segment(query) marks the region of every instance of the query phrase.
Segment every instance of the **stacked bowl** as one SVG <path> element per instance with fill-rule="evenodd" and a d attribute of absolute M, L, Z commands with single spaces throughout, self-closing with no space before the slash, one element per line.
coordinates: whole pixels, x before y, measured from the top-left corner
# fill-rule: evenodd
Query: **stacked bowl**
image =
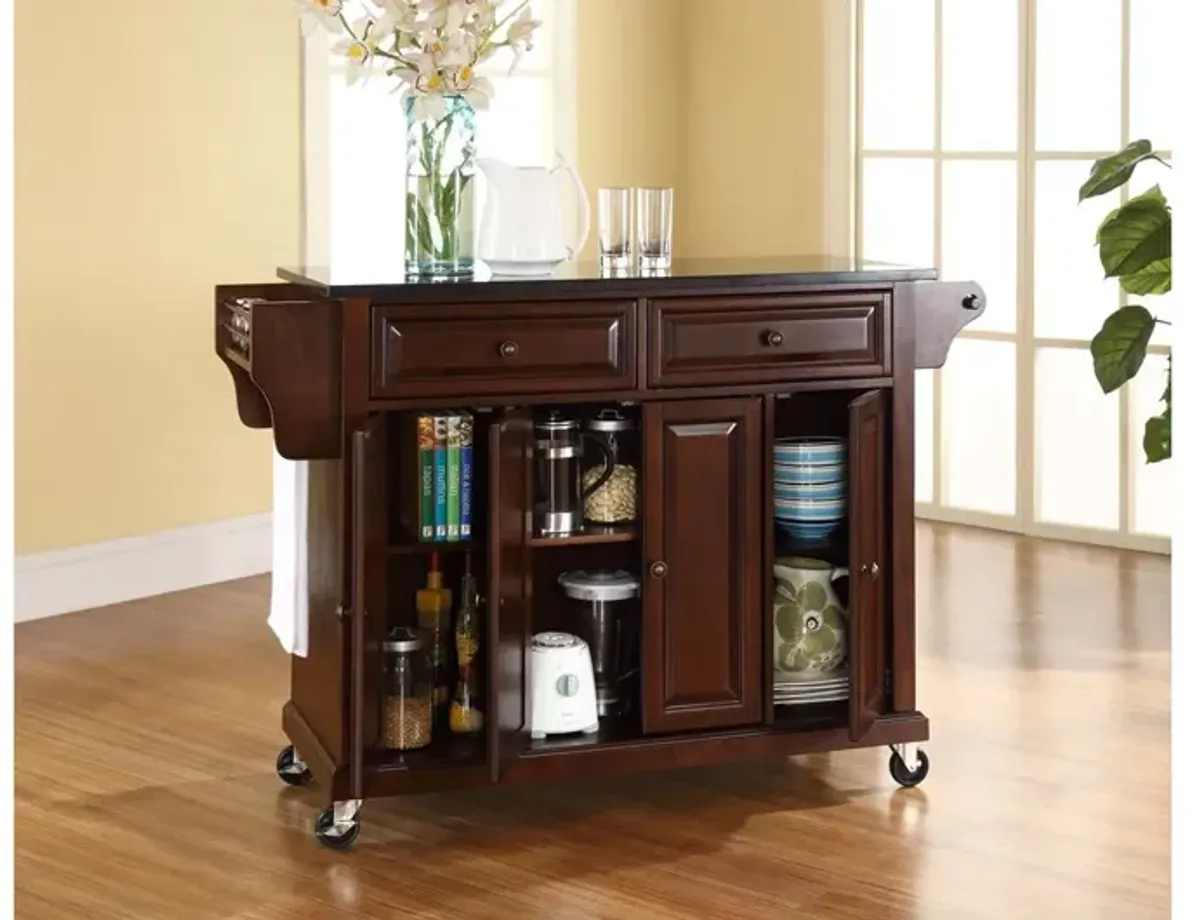
<path fill-rule="evenodd" d="M 790 437 L 775 439 L 773 465 L 774 495 L 774 516 L 779 526 L 796 542 L 806 545 L 818 544 L 828 540 L 837 529 L 846 512 L 846 439 L 834 437 Z"/>

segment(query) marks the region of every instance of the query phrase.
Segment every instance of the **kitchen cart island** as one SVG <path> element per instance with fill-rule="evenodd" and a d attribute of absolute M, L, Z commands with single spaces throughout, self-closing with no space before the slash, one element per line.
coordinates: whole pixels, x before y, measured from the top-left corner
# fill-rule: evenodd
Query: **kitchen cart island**
<path fill-rule="evenodd" d="M 664 274 L 603 276 L 595 265 L 564 263 L 551 277 L 497 278 L 481 267 L 473 279 L 441 282 L 333 276 L 321 269 L 280 269 L 277 283 L 218 285 L 215 298 L 216 352 L 232 374 L 240 420 L 249 427 L 270 428 L 280 456 L 307 462 L 307 656 L 294 656 L 277 773 L 288 784 L 317 783 L 329 798 L 314 827 L 319 840 L 333 847 L 348 846 L 358 834 L 360 805 L 368 798 L 486 784 L 528 783 L 872 746 L 891 747 L 891 774 L 902 785 L 917 785 L 927 773 L 928 720 L 916 707 L 914 606 L 914 369 L 940 366 L 956 333 L 984 311 L 984 294 L 976 284 L 939 282 L 934 271 L 817 257 L 679 262 Z M 427 744 L 407 751 L 384 743 L 388 640 L 398 628 L 419 626 L 414 600 L 435 555 L 452 590 L 469 567 L 478 580 L 481 621 L 477 674 L 484 727 L 475 734 L 455 734 L 439 719 Z M 534 637 L 547 631 L 577 632 L 559 577 L 566 571 L 631 574 L 641 586 L 624 629 L 634 645 L 627 699 L 587 733 L 555 734 L 530 731 Z M 636 420 L 637 506 L 632 520 L 550 536 L 538 528 L 540 418 L 594 418 L 607 412 Z M 797 556 L 849 570 L 838 591 L 847 624 L 846 693 L 798 706 L 778 697 L 775 560 Z M 470 534 L 449 542 L 428 539 L 413 508 L 421 477 L 413 440 L 417 420 L 446 412 L 470 418 L 474 433 Z M 772 444 L 807 436 L 833 438 L 845 445 L 845 512 L 833 533 L 801 545 L 778 521 Z"/>

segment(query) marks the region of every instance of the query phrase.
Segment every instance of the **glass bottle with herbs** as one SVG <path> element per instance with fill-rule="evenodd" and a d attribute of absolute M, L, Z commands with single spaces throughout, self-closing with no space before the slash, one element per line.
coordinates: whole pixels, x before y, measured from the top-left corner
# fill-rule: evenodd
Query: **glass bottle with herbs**
<path fill-rule="evenodd" d="M 455 640 L 458 668 L 458 678 L 451 701 L 450 712 L 450 730 L 457 734 L 476 734 L 484 729 L 484 717 L 479 685 L 479 656 L 481 641 L 481 617 L 478 607 L 478 596 L 474 577 L 470 571 L 470 562 L 468 557 L 467 570 L 463 577 L 460 603 L 455 626 Z"/>

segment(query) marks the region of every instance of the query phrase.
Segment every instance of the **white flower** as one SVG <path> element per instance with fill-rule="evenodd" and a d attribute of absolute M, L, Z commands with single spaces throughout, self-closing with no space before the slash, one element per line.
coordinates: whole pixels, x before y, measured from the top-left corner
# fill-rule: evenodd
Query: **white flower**
<path fill-rule="evenodd" d="M 347 84 L 351 86 L 369 72 L 369 67 L 373 54 L 372 49 L 365 41 L 351 37 L 347 37 L 335 43 L 332 48 L 333 52 L 344 60 L 347 65 Z"/>
<path fill-rule="evenodd" d="M 293 0 L 299 9 L 301 31 L 306 37 L 312 34 L 317 27 L 322 27 L 331 32 L 340 32 L 342 28 L 340 18 L 343 7 L 343 0 Z"/>
<path fill-rule="evenodd" d="M 420 120 L 439 120 L 445 115 L 445 97 L 440 93 L 417 92 L 414 97 L 414 116 Z"/>
<path fill-rule="evenodd" d="M 509 26 L 507 34 L 507 43 L 514 47 L 523 46 L 525 50 L 530 50 L 532 46 L 532 39 L 534 31 L 541 25 L 541 21 L 533 19 L 532 7 L 526 6 L 517 18 Z"/>
<path fill-rule="evenodd" d="M 488 79 L 476 76 L 467 89 L 463 93 L 464 97 L 476 111 L 482 111 L 488 109 L 494 90 L 493 86 Z"/>

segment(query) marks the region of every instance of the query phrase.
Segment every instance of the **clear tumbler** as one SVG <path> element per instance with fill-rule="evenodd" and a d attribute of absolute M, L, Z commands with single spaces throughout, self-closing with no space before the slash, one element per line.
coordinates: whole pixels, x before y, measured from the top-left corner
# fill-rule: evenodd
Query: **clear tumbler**
<path fill-rule="evenodd" d="M 657 271 L 669 269 L 671 262 L 673 219 L 673 189 L 664 187 L 638 188 L 638 236 L 639 270 Z"/>

